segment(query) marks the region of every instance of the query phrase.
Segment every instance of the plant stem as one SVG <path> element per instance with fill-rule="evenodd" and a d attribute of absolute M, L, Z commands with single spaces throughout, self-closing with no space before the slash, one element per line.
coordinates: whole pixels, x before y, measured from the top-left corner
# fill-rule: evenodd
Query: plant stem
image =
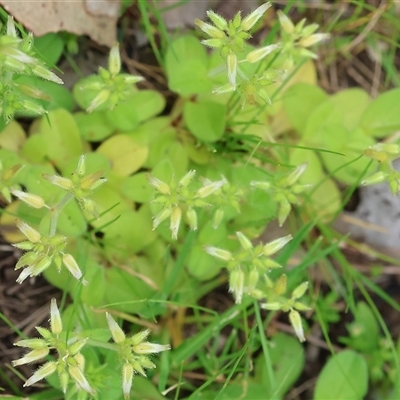
<path fill-rule="evenodd" d="M 49 236 L 51 237 L 55 235 L 59 216 L 61 209 L 73 198 L 73 194 L 71 193 L 67 193 L 55 206 L 50 209 L 50 227 Z"/>

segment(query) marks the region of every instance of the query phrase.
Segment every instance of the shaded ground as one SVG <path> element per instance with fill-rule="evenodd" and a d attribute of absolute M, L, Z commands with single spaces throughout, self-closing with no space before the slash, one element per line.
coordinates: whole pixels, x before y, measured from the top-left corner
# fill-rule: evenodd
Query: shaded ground
<path fill-rule="evenodd" d="M 388 71 L 382 64 L 382 58 L 378 50 L 374 50 L 371 41 L 366 40 L 371 32 L 386 36 L 393 34 L 389 25 L 382 20 L 382 15 L 389 6 L 389 2 L 382 2 L 372 11 L 363 11 L 358 18 L 337 26 L 335 34 L 338 38 L 347 38 L 347 43 L 339 50 L 330 48 L 323 53 L 317 63 L 320 86 L 330 93 L 349 87 L 362 87 L 374 97 L 380 92 L 392 86 Z M 36 336 L 35 326 L 47 324 L 49 303 L 52 297 L 61 298 L 61 293 L 48 284 L 42 277 L 32 280 L 27 280 L 21 285 L 16 284 L 15 280 L 19 273 L 13 269 L 19 254 L 12 246 L 3 241 L 0 244 L 0 310 L 23 334 Z M 149 46 L 143 45 L 137 36 L 137 10 L 133 8 L 126 11 L 131 24 L 126 30 L 124 46 L 121 46 L 123 60 L 130 73 L 143 75 L 147 80 L 142 85 L 159 90 L 171 103 L 174 99 L 174 94 L 169 91 L 162 70 L 156 65 Z M 322 335 L 320 328 L 309 319 L 311 332 L 305 345 L 307 359 L 305 370 L 295 386 L 286 396 L 286 400 L 306 400 L 311 398 L 316 378 L 330 353 Z M 389 263 L 383 263 L 372 256 L 367 247 L 354 247 L 346 246 L 343 251 L 349 263 L 367 276 L 371 274 L 373 266 L 382 265 L 382 274 L 371 280 L 396 301 L 400 302 L 400 291 L 398 267 Z M 22 381 L 18 375 L 11 370 L 10 361 L 21 356 L 21 350 L 11 345 L 18 337 L 8 326 L 7 321 L 1 321 L 0 326 L 0 363 L 7 376 L 0 376 L 0 387 L 5 387 L 5 394 L 22 387 Z M 303 10 L 290 13 L 295 21 L 305 17 L 310 21 L 316 21 L 327 26 L 337 16 L 344 21 L 350 20 L 355 11 L 355 7 L 346 2 L 335 4 L 312 2 L 304 2 L 306 6 Z M 99 64 L 103 64 L 108 51 L 89 41 L 83 54 L 77 57 L 77 61 L 83 70 L 95 70 Z M 400 333 L 400 322 L 398 314 L 378 297 L 373 299 L 395 340 Z M 339 337 L 346 335 L 346 325 L 351 319 L 345 312 L 346 306 L 343 301 L 337 305 L 341 313 L 341 320 L 331 326 L 330 332 L 333 343 L 340 348 Z M 231 305 L 231 296 L 225 291 L 216 291 L 203 298 L 202 305 L 212 308 Z M 222 15 L 230 17 L 241 2 L 235 1 L 219 2 L 217 9 Z M 292 333 L 292 329 L 285 318 L 274 320 L 269 328 L 271 332 L 278 330 Z M 314 286 L 322 291 L 326 291 L 325 278 L 322 268 L 315 276 Z M 19 373 L 26 377 L 31 374 L 31 366 L 18 367 Z M 398 66 L 400 62 L 398 55 L 394 54 L 394 65 Z M 274 1 L 277 7 L 285 5 L 287 1 Z M 357 198 L 353 197 L 351 208 L 357 208 Z M 267 19 L 264 33 L 269 29 Z M 384 49 L 385 43 L 377 44 Z M 359 294 L 355 291 L 356 299 Z"/>

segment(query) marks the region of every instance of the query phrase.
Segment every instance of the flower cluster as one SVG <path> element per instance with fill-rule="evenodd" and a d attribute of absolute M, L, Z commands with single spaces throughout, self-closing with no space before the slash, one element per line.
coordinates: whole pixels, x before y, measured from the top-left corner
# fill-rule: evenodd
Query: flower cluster
<path fill-rule="evenodd" d="M 142 76 L 135 76 L 128 74 L 120 74 L 121 62 L 119 50 L 119 45 L 115 44 L 111 49 L 108 62 L 108 69 L 100 67 L 98 75 L 95 80 L 89 81 L 81 85 L 80 90 L 91 91 L 96 93 L 94 97 L 86 111 L 90 113 L 102 105 L 104 105 L 110 109 L 113 109 L 119 102 L 127 99 L 132 93 L 132 85 L 143 80 Z"/>
<path fill-rule="evenodd" d="M 36 230 L 21 220 L 17 220 L 17 226 L 28 240 L 14 244 L 15 247 L 27 251 L 18 261 L 15 267 L 16 270 L 25 267 L 17 279 L 17 283 L 21 283 L 29 276 L 33 277 L 39 275 L 54 263 L 59 272 L 63 264 L 73 276 L 78 280 L 82 278 L 82 273 L 76 261 L 72 255 L 64 252 L 67 242 L 67 238 L 61 235 L 47 236 L 41 234 Z M 83 281 L 84 285 L 87 282 Z"/>
<path fill-rule="evenodd" d="M 127 338 L 124 332 L 110 314 L 106 313 L 107 322 L 113 339 L 117 346 L 117 350 L 120 361 L 123 363 L 122 370 L 122 384 L 124 399 L 129 400 L 134 374 L 138 373 L 145 377 L 146 376 L 145 369 L 152 369 L 156 367 L 153 362 L 149 359 L 148 355 L 168 350 L 170 350 L 170 345 L 163 345 L 152 343 L 145 341 L 150 333 L 150 330 L 145 330 Z"/>
<path fill-rule="evenodd" d="M 71 198 L 75 198 L 82 209 L 92 215 L 92 216 L 96 218 L 100 217 L 93 201 L 88 198 L 92 193 L 96 189 L 107 181 L 103 176 L 103 172 L 101 171 L 86 175 L 85 158 L 83 154 L 79 159 L 77 167 L 71 175 L 71 179 L 56 175 L 43 174 L 42 177 L 54 185 L 68 191 L 70 196 L 66 198 L 65 202 Z"/>
<path fill-rule="evenodd" d="M 63 81 L 46 67 L 44 63 L 36 57 L 33 48 L 33 37 L 31 32 L 22 39 L 18 37 L 17 31 L 12 17 L 8 17 L 6 33 L 0 37 L 0 112 L 7 123 L 13 118 L 15 112 L 22 111 L 38 115 L 44 114 L 46 111 L 43 107 L 31 99 L 49 100 L 48 96 L 38 89 L 24 84 L 20 84 L 13 79 L 15 74 L 35 75 L 39 77 L 63 85 Z"/>
<path fill-rule="evenodd" d="M 151 175 L 147 176 L 150 184 L 159 192 L 153 202 L 162 206 L 161 211 L 154 217 L 153 224 L 153 229 L 156 229 L 159 224 L 166 219 L 170 217 L 170 229 L 172 233 L 172 238 L 176 241 L 183 213 L 184 212 L 187 218 L 191 230 L 197 230 L 197 217 L 196 208 L 202 208 L 210 206 L 204 199 L 218 190 L 227 183 L 225 178 L 214 182 L 206 180 L 203 186 L 196 190 L 189 189 L 189 187 L 193 181 L 196 171 L 191 169 L 178 182 L 173 176 L 169 184 L 168 184 Z"/>
<path fill-rule="evenodd" d="M 379 162 L 379 170 L 375 173 L 362 181 L 361 184 L 366 185 L 375 184 L 387 181 L 393 194 L 397 194 L 400 193 L 400 173 L 394 169 L 392 163 L 394 159 L 398 158 L 400 151 L 400 145 L 392 143 L 377 143 L 364 151 L 364 155 L 374 160 Z"/>
<path fill-rule="evenodd" d="M 289 70 L 294 64 L 297 58 L 317 58 L 316 54 L 308 49 L 308 48 L 321 41 L 328 39 L 330 35 L 325 33 L 315 33 L 319 26 L 318 24 L 312 24 L 305 26 L 306 19 L 303 19 L 295 25 L 293 23 L 282 11 L 278 10 L 278 16 L 282 29 L 281 34 L 282 50 L 282 54 L 288 55 L 284 67 Z"/>
<path fill-rule="evenodd" d="M 309 185 L 296 183 L 304 172 L 307 166 L 305 163 L 299 166 L 291 173 L 287 176 L 279 179 L 272 183 L 267 181 L 252 181 L 251 186 L 273 193 L 273 200 L 279 204 L 278 217 L 279 224 L 281 227 L 289 215 L 291 208 L 291 204 L 298 204 L 298 195 L 304 191 Z"/>
<path fill-rule="evenodd" d="M 264 299 L 268 302 L 261 304 L 261 307 L 267 310 L 280 310 L 284 312 L 289 312 L 289 319 L 294 329 L 296 334 L 301 342 L 305 341 L 301 318 L 299 311 L 306 311 L 312 309 L 298 300 L 305 294 L 308 287 L 308 282 L 304 282 L 295 288 L 289 298 L 285 297 L 284 295 L 287 290 L 287 279 L 286 275 L 281 275 L 279 279 L 274 283 L 267 275 L 264 275 L 264 281 L 261 289 L 258 288 L 253 291 L 252 296 L 259 300 Z"/>
<path fill-rule="evenodd" d="M 66 335 L 63 331 L 62 323 L 60 313 L 55 299 L 52 299 L 50 309 L 50 330 L 40 327 L 36 328 L 42 338 L 20 340 L 14 344 L 17 346 L 24 347 L 31 349 L 25 356 L 12 362 L 13 367 L 38 361 L 48 356 L 51 350 L 55 350 L 57 354 L 56 360 L 48 361 L 43 365 L 25 382 L 24 387 L 29 386 L 57 372 L 62 389 L 65 394 L 71 377 L 79 388 L 93 395 L 94 391 L 91 387 L 84 375 L 84 358 L 80 352 L 87 342 L 87 339 L 79 340 L 66 340 Z"/>
<path fill-rule="evenodd" d="M 246 41 L 251 38 L 250 31 L 267 10 L 271 7 L 271 3 L 267 2 L 242 19 L 239 11 L 232 20 L 228 21 L 212 11 L 207 11 L 207 15 L 214 25 L 212 25 L 198 19 L 195 20 L 196 25 L 210 37 L 210 39 L 203 40 L 202 43 L 210 47 L 220 49 L 220 52 L 226 63 L 229 85 L 216 90 L 220 92 L 236 89 L 238 70 L 238 54 L 244 53 Z M 256 63 L 280 46 L 277 44 L 272 44 L 253 51 L 247 55 L 246 60 L 251 63 Z"/>
<path fill-rule="evenodd" d="M 229 251 L 211 246 L 206 246 L 205 251 L 209 254 L 226 262 L 229 275 L 229 291 L 233 293 L 235 298 L 236 303 L 241 303 L 244 294 L 250 294 L 256 289 L 260 276 L 274 268 L 281 268 L 280 264 L 270 258 L 270 256 L 276 253 L 292 239 L 291 235 L 280 238 L 264 245 L 261 243 L 254 247 L 252 243 L 242 232 L 235 232 L 239 241 L 241 249 L 234 253 Z"/>

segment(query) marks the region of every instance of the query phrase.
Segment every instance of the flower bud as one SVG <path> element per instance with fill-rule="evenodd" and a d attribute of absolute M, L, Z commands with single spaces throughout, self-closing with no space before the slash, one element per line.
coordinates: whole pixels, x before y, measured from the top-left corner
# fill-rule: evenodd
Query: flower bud
<path fill-rule="evenodd" d="M 58 362 L 51 361 L 49 362 L 48 362 L 42 366 L 27 380 L 23 386 L 25 387 L 30 386 L 39 381 L 54 373 L 57 369 Z"/>
<path fill-rule="evenodd" d="M 284 199 L 280 201 L 280 203 L 278 213 L 278 218 L 279 226 L 281 227 L 286 220 L 290 212 L 291 208 L 291 206 L 288 200 L 286 199 Z"/>
<path fill-rule="evenodd" d="M 152 354 L 157 353 L 168 350 L 171 348 L 169 344 L 165 345 L 163 345 L 147 342 L 143 342 L 139 344 L 132 347 L 134 352 L 140 354 Z"/>
<path fill-rule="evenodd" d="M 73 183 L 70 179 L 55 175 L 43 174 L 41 176 L 52 184 L 61 188 L 65 190 L 69 190 L 73 187 Z"/>
<path fill-rule="evenodd" d="M 37 243 L 40 242 L 41 238 L 41 234 L 37 231 L 21 220 L 17 218 L 16 224 L 19 230 L 27 237 L 29 241 L 33 243 Z"/>
<path fill-rule="evenodd" d="M 224 261 L 230 261 L 233 259 L 232 254 L 232 253 L 226 250 L 225 250 L 211 246 L 206 246 L 204 249 L 206 252 L 207 253 L 212 256 L 223 260 Z"/>
<path fill-rule="evenodd" d="M 223 30 L 227 29 L 228 25 L 227 20 L 225 19 L 221 16 L 214 12 L 210 10 L 206 12 L 207 14 L 207 15 L 214 24 L 218 29 Z"/>
<path fill-rule="evenodd" d="M 237 66 L 237 57 L 235 54 L 231 53 L 232 54 L 228 54 L 227 59 L 228 80 L 231 85 L 231 86 L 236 88 L 236 84 Z"/>
<path fill-rule="evenodd" d="M 284 274 L 279 277 L 274 286 L 274 291 L 277 295 L 281 295 L 285 293 L 286 292 L 287 284 L 287 276 Z"/>
<path fill-rule="evenodd" d="M 286 185 L 289 186 L 293 185 L 305 171 L 307 167 L 307 163 L 304 163 L 296 167 L 294 171 L 286 177 L 285 182 Z"/>
<path fill-rule="evenodd" d="M 388 176 L 388 174 L 384 172 L 380 171 L 376 173 L 365 179 L 361 181 L 361 185 L 366 186 L 366 185 L 377 184 L 383 182 Z"/>
<path fill-rule="evenodd" d="M 225 33 L 221 30 L 216 27 L 213 26 L 200 20 L 201 19 L 195 19 L 195 24 L 204 32 L 208 35 L 213 38 L 222 39 L 225 37 Z"/>
<path fill-rule="evenodd" d="M 280 310 L 282 305 L 278 302 L 271 302 L 267 303 L 261 304 L 261 308 L 272 311 Z"/>
<path fill-rule="evenodd" d="M 170 216 L 172 212 L 172 209 L 170 208 L 164 208 L 154 217 L 153 224 L 153 228 L 151 229 L 155 230 L 161 222 L 162 222 Z"/>
<path fill-rule="evenodd" d="M 260 48 L 256 49 L 250 52 L 246 57 L 246 61 L 250 62 L 251 63 L 255 63 L 263 59 L 264 58 L 273 51 L 280 47 L 280 44 L 273 44 Z"/>
<path fill-rule="evenodd" d="M 266 181 L 251 181 L 250 184 L 250 186 L 261 189 L 265 191 L 268 191 L 271 187 L 271 183 Z"/>
<path fill-rule="evenodd" d="M 294 310 L 291 310 L 289 314 L 289 319 L 291 324 L 294 329 L 297 336 L 301 343 L 305 341 L 305 339 L 302 324 L 300 313 Z"/>
<path fill-rule="evenodd" d="M 45 340 L 41 339 L 33 338 L 35 339 L 27 339 L 21 340 L 13 344 L 16 346 L 21 347 L 27 347 L 33 349 L 38 349 L 42 348 L 47 347 L 47 343 Z"/>
<path fill-rule="evenodd" d="M 191 182 L 193 178 L 196 173 L 196 170 L 191 170 L 185 174 L 180 180 L 178 184 L 181 186 L 186 187 L 187 187 L 190 182 Z"/>
<path fill-rule="evenodd" d="M 205 39 L 207 40 L 202 40 L 201 43 L 209 47 L 214 48 L 218 48 L 222 47 L 223 43 L 224 42 L 220 39 Z"/>
<path fill-rule="evenodd" d="M 186 213 L 186 215 L 188 219 L 189 225 L 191 230 L 197 230 L 198 226 L 197 221 L 197 214 L 194 208 L 190 207 Z"/>
<path fill-rule="evenodd" d="M 102 89 L 98 94 L 92 101 L 86 111 L 89 113 L 93 112 L 94 110 L 104 103 L 109 99 L 111 93 L 109 90 L 105 89 Z"/>
<path fill-rule="evenodd" d="M 26 354 L 25 356 L 19 359 L 15 360 L 11 362 L 14 367 L 17 366 L 34 362 L 39 360 L 45 357 L 49 354 L 49 348 L 47 347 L 43 347 L 41 348 L 35 349 Z"/>
<path fill-rule="evenodd" d="M 244 272 L 240 269 L 235 269 L 230 273 L 229 282 L 229 292 L 235 293 L 234 294 L 235 298 L 235 302 L 236 304 L 240 304 L 242 300 L 243 294 L 245 277 Z"/>
<path fill-rule="evenodd" d="M 218 228 L 220 224 L 223 219 L 224 215 L 224 211 L 220 208 L 216 210 L 213 217 L 213 225 L 212 225 L 214 229 L 216 229 Z"/>
<path fill-rule="evenodd" d="M 116 76 L 120 71 L 121 67 L 121 61 L 119 49 L 119 44 L 117 43 L 111 47 L 108 63 L 108 69 L 112 77 Z"/>
<path fill-rule="evenodd" d="M 8 15 L 7 25 L 6 32 L 7 36 L 10 36 L 14 38 L 18 38 L 18 35 L 16 30 L 13 16 Z"/>
<path fill-rule="evenodd" d="M 166 183 L 155 177 L 149 174 L 146 174 L 146 177 L 151 185 L 158 191 L 163 194 L 170 194 L 170 186 Z"/>
<path fill-rule="evenodd" d="M 59 335 L 62 331 L 62 323 L 60 314 L 59 310 L 57 306 L 56 299 L 52 297 L 51 301 L 50 310 L 50 328 L 52 333 L 56 335 Z"/>
<path fill-rule="evenodd" d="M 147 329 L 137 333 L 128 339 L 130 344 L 133 346 L 135 346 L 144 341 L 149 335 L 151 331 L 148 329 Z"/>
<path fill-rule="evenodd" d="M 81 369 L 77 366 L 71 365 L 68 370 L 70 375 L 74 380 L 78 386 L 80 388 L 93 395 L 94 395 L 95 391 L 91 388 L 83 373 Z"/>
<path fill-rule="evenodd" d="M 305 293 L 308 287 L 308 282 L 303 282 L 297 287 L 296 287 L 292 293 L 292 299 L 297 299 L 302 297 Z"/>
<path fill-rule="evenodd" d="M 251 29 L 263 15 L 271 6 L 272 5 L 270 2 L 266 2 L 260 6 L 255 10 L 246 16 L 241 23 L 241 29 L 245 31 L 247 31 Z"/>
<path fill-rule="evenodd" d="M 80 280 L 82 276 L 82 272 L 73 256 L 70 254 L 63 254 L 62 260 L 64 265 L 74 277 L 75 279 Z"/>
<path fill-rule="evenodd" d="M 285 32 L 289 34 L 293 33 L 294 29 L 294 25 L 290 19 L 280 10 L 277 11 L 277 12 L 279 20 L 280 23 Z"/>
<path fill-rule="evenodd" d="M 313 34 L 307 37 L 304 37 L 299 40 L 299 45 L 303 47 L 309 47 L 321 41 L 328 39 L 330 36 L 329 34 L 323 33 L 316 33 L 318 34 Z"/>
<path fill-rule="evenodd" d="M 126 338 L 125 334 L 123 331 L 111 315 L 107 311 L 106 316 L 107 324 L 108 324 L 111 334 L 113 338 L 114 342 L 118 344 L 124 342 Z"/>
<path fill-rule="evenodd" d="M 45 67 L 39 64 L 37 64 L 31 67 L 31 71 L 36 75 L 40 77 L 49 81 L 51 81 L 58 84 L 64 84 L 63 80 L 56 75 Z"/>
<path fill-rule="evenodd" d="M 236 234 L 243 249 L 248 250 L 252 248 L 253 248 L 253 244 L 251 242 L 244 234 L 240 232 L 236 232 Z"/>
<path fill-rule="evenodd" d="M 269 256 L 275 253 L 285 246 L 289 241 L 293 239 L 292 235 L 287 235 L 287 236 L 280 238 L 270 242 L 263 246 L 262 253 L 263 255 L 268 256 Z"/>
<path fill-rule="evenodd" d="M 122 371 L 122 386 L 124 397 L 125 400 L 129 400 L 130 396 L 130 393 L 132 385 L 134 372 L 133 366 L 129 363 L 125 363 L 123 366 Z"/>
<path fill-rule="evenodd" d="M 12 190 L 11 193 L 18 198 L 30 206 L 34 208 L 39 209 L 45 206 L 45 203 L 43 198 L 37 195 L 36 195 L 18 190 Z"/>
<path fill-rule="evenodd" d="M 170 220 L 170 229 L 172 233 L 172 239 L 175 240 L 177 239 L 178 232 L 180 225 L 181 220 L 182 212 L 181 208 L 179 206 L 175 206 L 172 210 Z"/>

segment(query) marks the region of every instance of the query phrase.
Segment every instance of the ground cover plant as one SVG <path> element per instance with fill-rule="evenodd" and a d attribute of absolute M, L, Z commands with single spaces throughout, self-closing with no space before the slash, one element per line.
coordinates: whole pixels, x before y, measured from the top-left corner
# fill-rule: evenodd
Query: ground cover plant
<path fill-rule="evenodd" d="M 167 32 L 159 9 L 149 2 L 138 2 L 142 26 L 174 100 L 169 102 L 157 88 L 145 88 L 143 76 L 125 70 L 122 45 L 115 44 L 110 48 L 106 64 L 91 76 L 81 76 L 70 91 L 62 87 L 61 71 L 54 69 L 67 43 L 66 54 L 78 44 L 78 38 L 54 34 L 36 39 L 3 10 L 3 32 L 0 38 L 0 189 L 3 206 L 0 219 L 1 234 L 16 250 L 16 281 L 21 292 L 41 276 L 63 294 L 46 305 L 47 318 L 27 334 L 2 311 L 0 319 L 18 335 L 14 342 L 17 356 L 0 371 L 7 399 L 28 395 L 33 399 L 186 399 L 270 399 L 299 398 L 328 399 L 399 398 L 399 342 L 375 304 L 377 299 L 398 313 L 400 307 L 373 279 L 354 268 L 341 251 L 348 238 L 333 231 L 331 224 L 359 186 L 387 182 L 394 196 L 399 193 L 399 174 L 393 164 L 400 152 L 396 131 L 400 130 L 399 90 L 391 87 L 397 83 L 388 58 L 384 63 L 388 89 L 372 96 L 366 90 L 354 87 L 330 93 L 317 84 L 318 45 L 342 49 L 354 43 L 339 43 L 335 33 L 367 11 L 393 22 L 396 8 L 375 9 L 366 3 L 355 7 L 345 26 L 334 20 L 322 27 L 303 18 L 291 20 L 292 5 L 277 10 L 267 1 L 246 14 L 238 12 L 228 19 L 211 10 L 194 21 L 197 28 L 186 32 Z M 327 350 L 310 389 L 297 389 L 311 360 L 305 349 L 307 339 Z M 272 21 L 262 40 L 254 41 L 268 20 Z M 334 328 L 346 317 L 347 322 L 337 334 Z M 279 228 L 268 236 L 274 221 Z"/>

